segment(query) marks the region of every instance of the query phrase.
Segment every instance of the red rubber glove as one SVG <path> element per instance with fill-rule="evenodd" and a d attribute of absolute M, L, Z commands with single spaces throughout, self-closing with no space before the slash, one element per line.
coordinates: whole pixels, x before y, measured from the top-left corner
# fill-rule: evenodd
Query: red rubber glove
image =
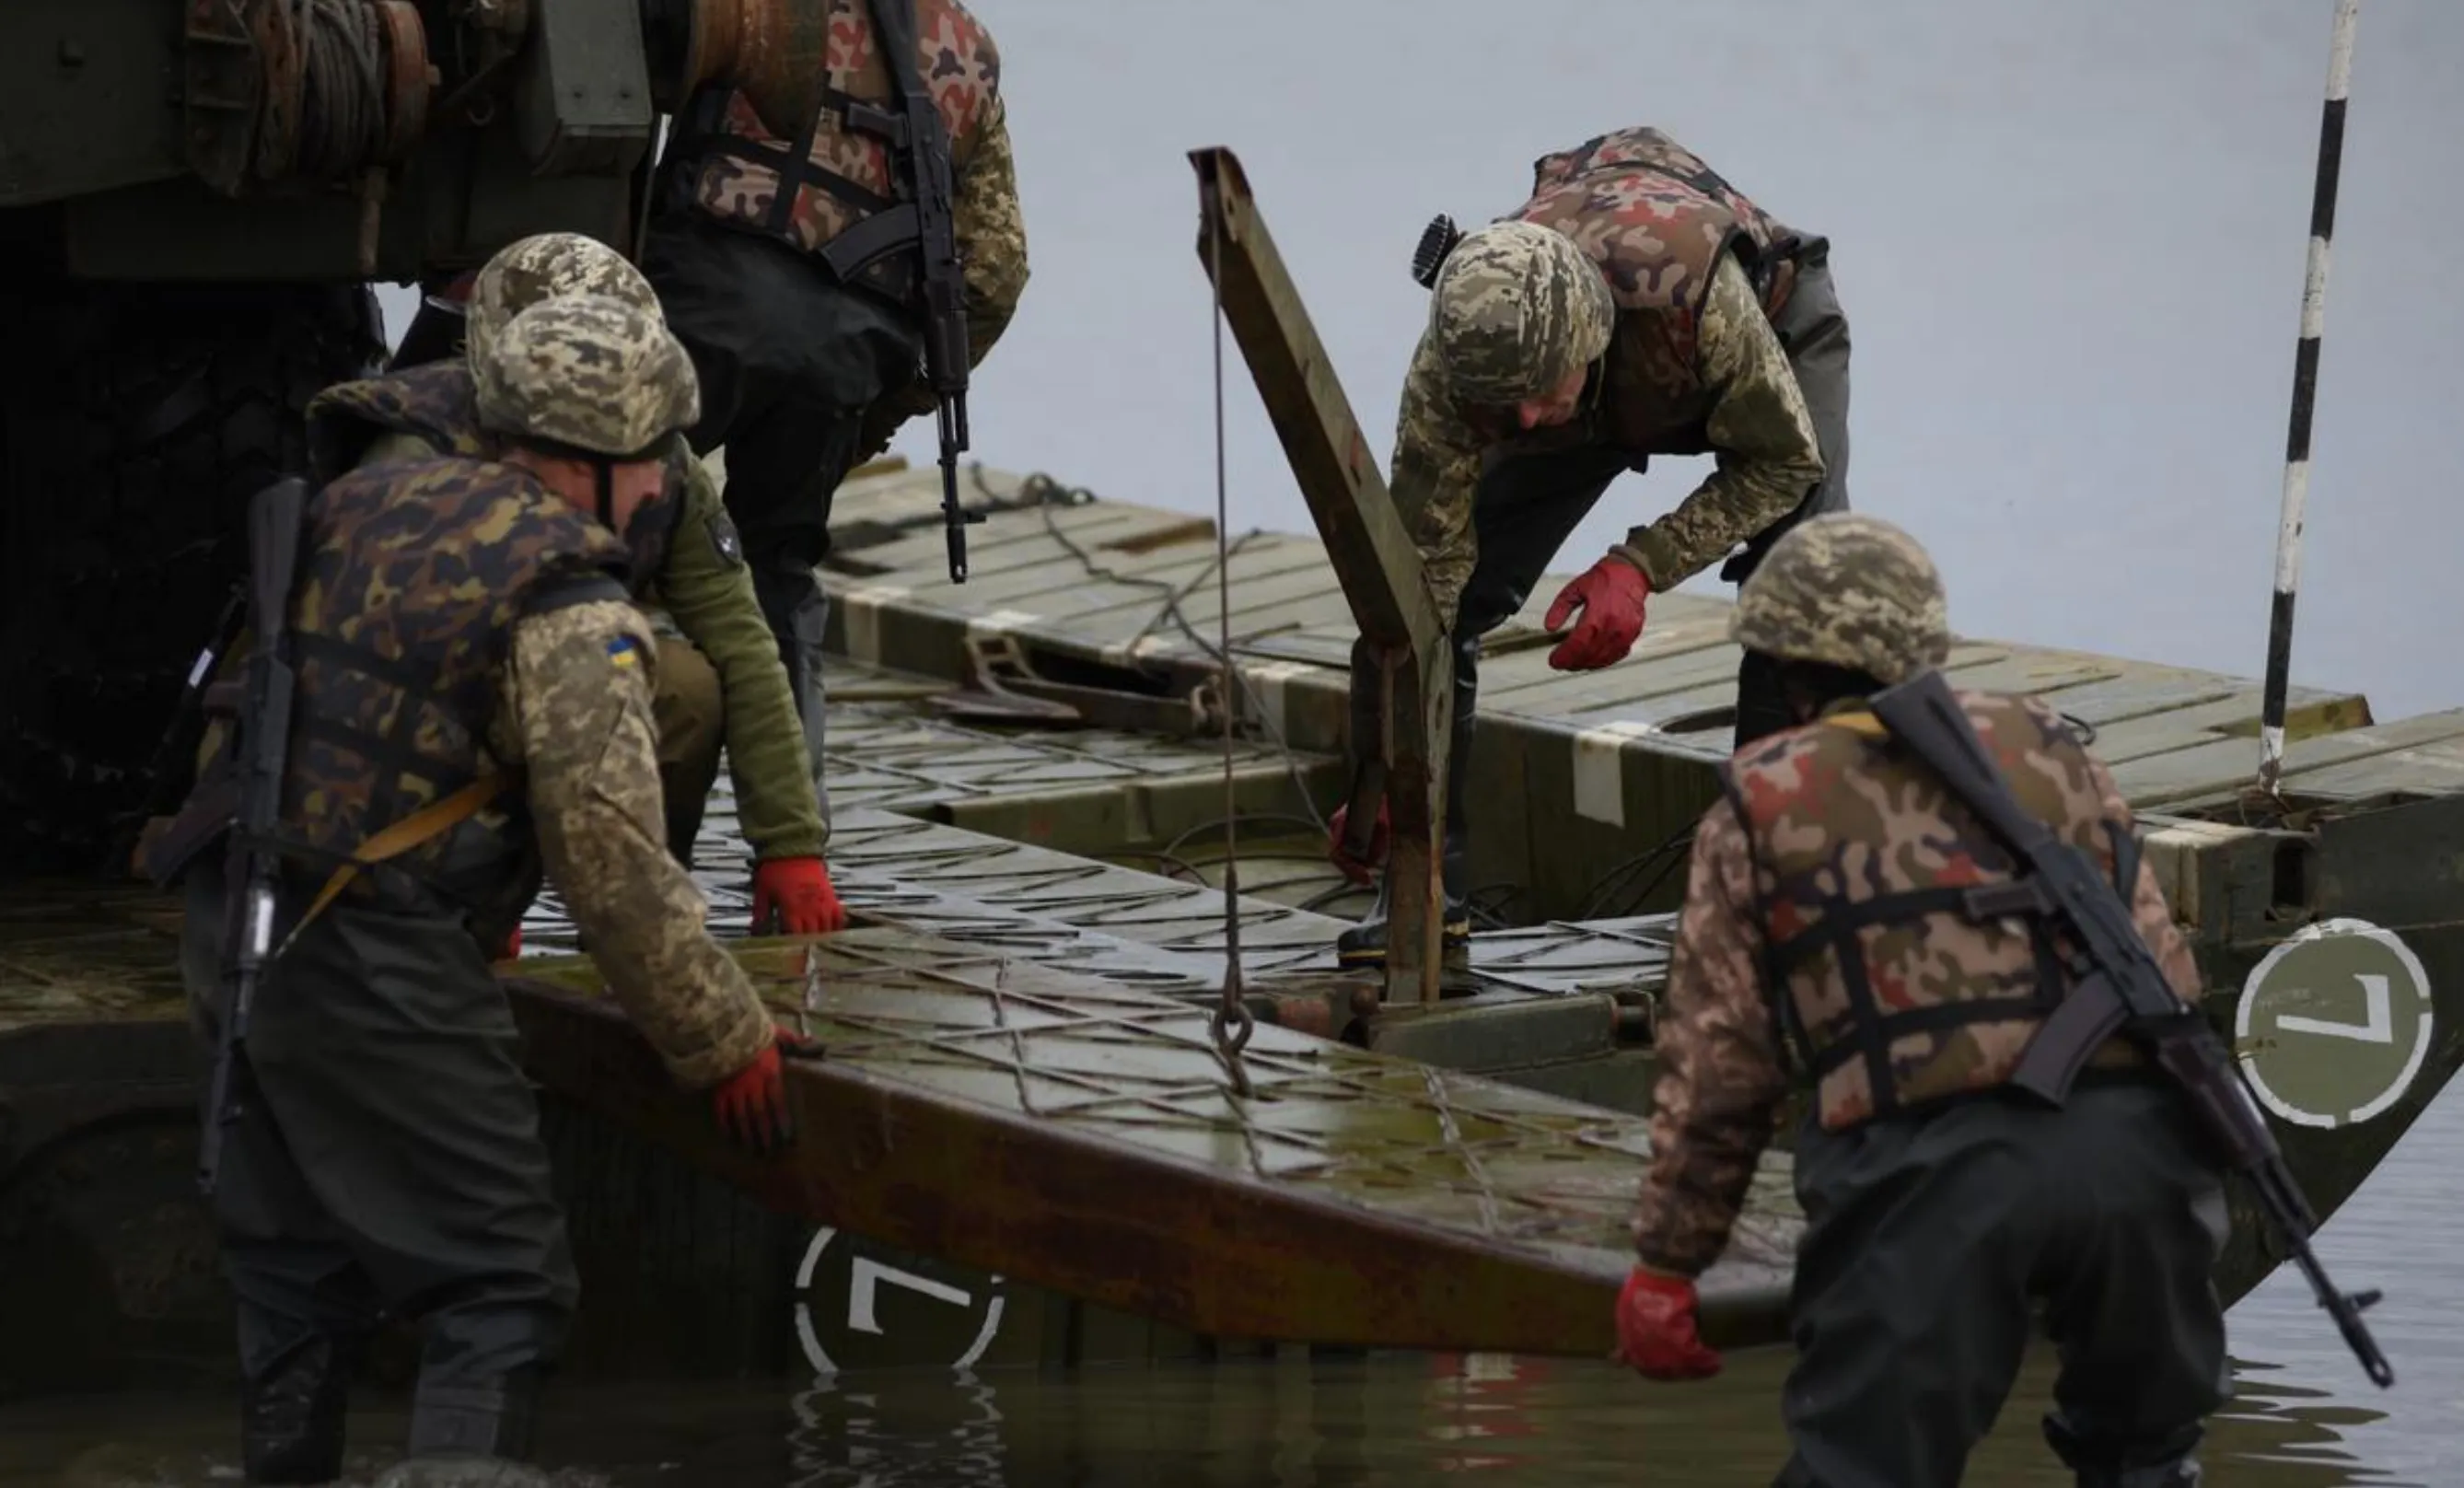
<path fill-rule="evenodd" d="M 1573 632 L 1550 652 L 1549 665 L 1560 670 L 1589 670 L 1605 667 L 1626 656 L 1643 629 L 1650 583 L 1640 570 L 1614 554 L 1603 558 L 1561 590 L 1544 619 L 1544 628 L 1553 635 L 1561 629 L 1578 604 L 1583 616 Z"/>
<path fill-rule="evenodd" d="M 1698 1297 L 1691 1280 L 1656 1273 L 1639 1265 L 1633 1269 L 1617 1302 L 1616 1324 L 1619 1344 L 1613 1357 L 1649 1378 L 1667 1381 L 1708 1378 L 1722 1369 L 1722 1358 L 1702 1342 L 1698 1329 Z"/>
<path fill-rule="evenodd" d="M 820 1055 L 820 1043 L 779 1027 L 771 1043 L 765 1046 L 753 1062 L 718 1085 L 713 1092 L 713 1108 L 722 1129 L 735 1143 L 761 1156 L 794 1142 L 795 1132 L 783 1077 L 782 1051 L 806 1058 Z"/>
<path fill-rule="evenodd" d="M 518 957 L 521 944 L 521 928 L 517 925 L 511 930 L 503 942 L 491 959 L 495 962 L 511 961 Z"/>
<path fill-rule="evenodd" d="M 753 929 L 757 934 L 766 930 L 776 909 L 780 931 L 789 934 L 831 933 L 846 928 L 846 913 L 832 886 L 825 864 L 819 857 L 794 857 L 767 860 L 757 864 L 754 880 Z"/>
<path fill-rule="evenodd" d="M 1377 816 L 1371 830 L 1365 859 L 1354 859 L 1345 851 L 1344 841 L 1348 818 L 1348 804 L 1338 808 L 1330 822 L 1329 858 L 1351 882 L 1366 886 L 1374 884 L 1375 870 L 1386 859 L 1390 839 L 1390 821 L 1386 802 L 1381 798 Z"/>

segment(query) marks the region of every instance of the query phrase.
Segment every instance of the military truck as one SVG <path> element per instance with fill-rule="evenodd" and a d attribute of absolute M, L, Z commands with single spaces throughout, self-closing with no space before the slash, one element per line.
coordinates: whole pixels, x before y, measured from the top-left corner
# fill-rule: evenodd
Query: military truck
<path fill-rule="evenodd" d="M 150 766 L 191 664 L 245 560 L 236 517 L 251 492 L 303 464 L 302 407 L 320 386 L 367 371 L 386 354 L 371 282 L 438 281 L 533 231 L 574 230 L 629 249 L 644 222 L 661 115 L 702 81 L 729 79 L 796 119 L 820 80 L 829 0 L 12 0 L 0 18 L 0 860 L 8 871 L 91 871 L 128 842 L 157 773 Z"/>

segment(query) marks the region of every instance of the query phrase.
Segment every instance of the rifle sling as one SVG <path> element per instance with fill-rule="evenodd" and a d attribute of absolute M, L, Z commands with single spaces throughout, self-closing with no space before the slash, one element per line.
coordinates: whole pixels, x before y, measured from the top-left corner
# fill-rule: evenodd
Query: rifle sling
<path fill-rule="evenodd" d="M 469 820 L 519 779 L 518 770 L 494 771 L 378 831 L 351 851 L 347 860 L 333 871 L 284 940 L 286 946 L 327 908 L 363 871 L 407 853 Z"/>

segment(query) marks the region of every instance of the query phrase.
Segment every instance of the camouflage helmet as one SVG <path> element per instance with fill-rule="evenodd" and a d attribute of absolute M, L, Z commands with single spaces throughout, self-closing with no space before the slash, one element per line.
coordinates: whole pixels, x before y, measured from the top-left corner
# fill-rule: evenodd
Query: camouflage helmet
<path fill-rule="evenodd" d="M 1939 573 L 1923 546 L 1891 522 L 1860 513 L 1837 513 L 1810 518 L 1782 536 L 1742 587 L 1728 627 L 1729 638 L 1743 646 L 1784 660 L 1814 662 L 1858 670 L 1891 686 L 1945 662 L 1949 648 L 1946 595 Z"/>
<path fill-rule="evenodd" d="M 464 339 L 473 366 L 513 317 L 531 306 L 551 298 L 579 294 L 604 295 L 657 315 L 661 309 L 655 293 L 644 274 L 617 251 L 586 235 L 554 231 L 522 238 L 499 251 L 477 273 L 468 291 Z"/>
<path fill-rule="evenodd" d="M 573 295 L 536 303 L 511 318 L 492 344 L 490 354 L 471 359 L 480 425 L 517 439 L 557 444 L 609 456 L 643 459 L 653 445 L 699 420 L 698 379 L 684 348 L 654 313 L 605 295 Z"/>
<path fill-rule="evenodd" d="M 1529 222 L 1509 219 L 1467 234 L 1441 265 L 1431 296 L 1429 330 L 1455 396 L 1468 403 L 1496 405 L 1518 403 L 1551 390 L 1604 353 L 1612 333 L 1616 309 L 1598 267 L 1565 233 Z"/>

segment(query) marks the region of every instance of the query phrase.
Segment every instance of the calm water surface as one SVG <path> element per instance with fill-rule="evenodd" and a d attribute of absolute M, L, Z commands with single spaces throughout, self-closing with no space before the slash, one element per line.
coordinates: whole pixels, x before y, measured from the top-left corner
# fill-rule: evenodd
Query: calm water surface
<path fill-rule="evenodd" d="M 1577 1361 L 1405 1355 L 1081 1371 L 1071 1376 L 921 1374 L 722 1387 L 569 1388 L 553 1399 L 542 1452 L 567 1488 L 874 1485 L 1353 1485 L 1425 1482 L 1442 1474 L 1522 1485 L 1646 1483 L 1728 1488 L 1766 1484 L 1787 1452 L 1776 1411 L 1785 1350 L 1734 1354 L 1724 1376 L 1706 1384 L 1655 1387 L 1613 1367 Z M 2277 1274 L 2232 1314 L 2237 1396 L 2216 1422 L 2207 1457 L 2211 1484 L 2274 1488 L 2464 1483 L 2464 1256 L 2453 1173 L 2464 1161 L 2464 1100 L 2451 1090 L 2328 1227 L 2321 1249 L 2340 1282 L 2388 1291 L 2371 1322 L 2399 1376 L 2391 1391 L 2371 1389 L 2292 1270 Z M 123 1395 L 26 1403 L 0 1410 L 0 1484 L 126 1488 L 237 1482 L 231 1402 L 218 1396 Z M 2052 1378 L 2050 1357 L 2033 1358 L 1994 1434 L 1971 1460 L 1972 1484 L 2068 1485 L 2036 1434 Z M 364 1483 L 384 1467 L 404 1425 L 399 1398 L 376 1400 L 354 1417 L 353 1482 Z"/>

